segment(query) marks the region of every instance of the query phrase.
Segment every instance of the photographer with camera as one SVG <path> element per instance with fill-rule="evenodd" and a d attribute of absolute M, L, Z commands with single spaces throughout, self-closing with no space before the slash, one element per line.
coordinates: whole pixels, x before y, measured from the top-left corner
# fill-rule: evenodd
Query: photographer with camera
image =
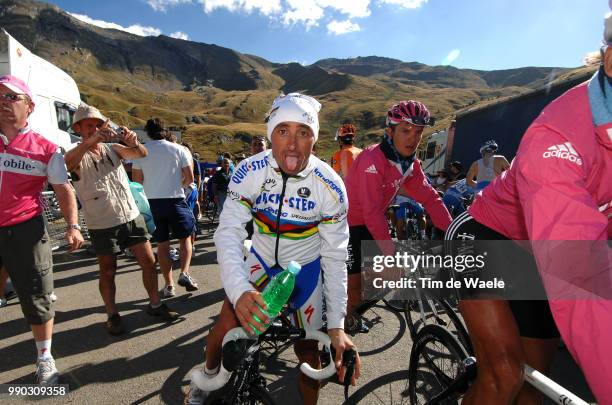
<path fill-rule="evenodd" d="M 122 249 L 130 248 L 143 271 L 143 282 L 150 300 L 147 310 L 148 314 L 170 322 L 179 316 L 161 302 L 159 296 L 155 260 L 149 240 L 146 224 L 131 193 L 127 175 L 122 164 L 122 159 L 137 159 L 147 156 L 147 149 L 138 140 L 136 134 L 125 127 L 118 127 L 116 131 L 110 128 L 109 121 L 96 108 L 83 104 L 76 111 L 72 128 L 83 139 L 79 145 L 65 154 L 66 165 L 72 177 L 74 187 L 78 196 L 100 267 L 99 287 L 108 317 L 106 324 L 107 331 L 112 335 L 119 335 L 125 331 L 115 304 L 115 276 L 117 268 L 116 256 Z"/>

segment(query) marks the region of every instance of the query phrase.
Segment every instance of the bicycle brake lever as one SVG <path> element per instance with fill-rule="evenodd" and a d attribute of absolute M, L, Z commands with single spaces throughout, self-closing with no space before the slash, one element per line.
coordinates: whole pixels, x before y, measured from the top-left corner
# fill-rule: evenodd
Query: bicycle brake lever
<path fill-rule="evenodd" d="M 344 385 L 348 387 L 351 383 L 352 378 L 354 374 L 355 368 L 355 364 L 356 354 L 354 350 L 350 348 L 350 350 L 343 352 L 343 364 L 346 368 L 346 371 L 344 379 Z"/>
<path fill-rule="evenodd" d="M 351 380 L 355 370 L 356 353 L 354 349 L 348 349 L 343 352 L 342 366 L 346 367 L 346 371 L 344 379 L 343 385 L 347 386 L 351 384 Z M 331 362 L 335 362 L 336 352 L 335 348 L 331 345 Z"/>
<path fill-rule="evenodd" d="M 351 381 L 354 374 L 355 368 L 356 351 L 352 349 L 348 349 L 343 352 L 343 357 L 342 364 L 346 369 L 345 375 L 343 380 L 344 392 L 345 401 L 348 401 L 349 395 L 348 391 L 351 384 Z M 331 346 L 331 354 L 332 358 L 331 361 L 333 362 L 335 358 L 335 350 L 333 346 Z"/>

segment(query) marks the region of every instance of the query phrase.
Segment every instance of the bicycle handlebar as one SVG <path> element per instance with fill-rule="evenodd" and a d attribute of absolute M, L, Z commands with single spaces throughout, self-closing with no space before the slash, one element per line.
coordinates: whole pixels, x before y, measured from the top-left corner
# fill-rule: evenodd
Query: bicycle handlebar
<path fill-rule="evenodd" d="M 197 370 L 192 373 L 191 377 L 191 381 L 202 390 L 209 392 L 215 391 L 221 388 L 229 381 L 232 372 L 227 370 L 221 363 L 219 371 L 213 378 L 207 377 L 202 370 Z M 242 327 L 236 327 L 227 332 L 223 339 L 222 347 L 231 341 L 235 341 L 239 339 L 249 339 L 254 340 L 257 338 L 247 334 Z"/>
<path fill-rule="evenodd" d="M 227 370 L 224 366 L 222 361 L 218 374 L 212 378 L 205 376 L 202 370 L 194 371 L 191 376 L 191 381 L 197 385 L 199 389 L 209 392 L 217 390 L 223 387 L 230 379 L 232 372 Z M 336 371 L 333 360 L 328 366 L 323 369 L 313 369 L 308 363 L 302 363 L 299 368 L 304 374 L 313 379 L 321 380 L 331 377 Z M 230 342 L 242 339 L 258 340 L 256 336 L 251 336 L 246 333 L 242 327 L 237 327 L 227 332 L 223 339 L 223 346 Z M 331 341 L 328 335 L 319 331 L 306 331 L 304 339 L 311 340 L 316 340 L 325 346 L 330 352 Z"/>
<path fill-rule="evenodd" d="M 333 360 L 323 369 L 318 370 L 313 368 L 307 363 L 302 363 L 300 366 L 300 370 L 307 376 L 313 379 L 318 380 L 322 380 L 330 377 L 334 375 L 336 371 L 335 365 Z M 328 335 L 322 332 L 318 331 L 306 331 L 306 335 L 305 339 L 312 340 L 316 340 L 325 346 L 331 354 L 331 341 Z"/>

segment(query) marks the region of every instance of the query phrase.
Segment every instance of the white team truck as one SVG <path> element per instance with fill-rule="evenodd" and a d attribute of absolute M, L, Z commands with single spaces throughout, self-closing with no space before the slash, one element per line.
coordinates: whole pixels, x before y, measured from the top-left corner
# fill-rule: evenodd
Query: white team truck
<path fill-rule="evenodd" d="M 422 167 L 424 172 L 430 175 L 435 175 L 440 170 L 445 169 L 447 153 L 448 135 L 447 130 L 443 130 L 434 133 L 428 138 L 425 150 L 420 152 L 420 157 Z"/>
<path fill-rule="evenodd" d="M 0 76 L 9 74 L 24 80 L 32 90 L 34 97 L 35 108 L 29 120 L 32 129 L 44 136 L 65 150 L 69 150 L 74 140 L 69 132 L 75 110 L 81 102 L 78 88 L 72 77 L 58 67 L 34 54 L 22 45 L 5 30 L 0 29 Z"/>

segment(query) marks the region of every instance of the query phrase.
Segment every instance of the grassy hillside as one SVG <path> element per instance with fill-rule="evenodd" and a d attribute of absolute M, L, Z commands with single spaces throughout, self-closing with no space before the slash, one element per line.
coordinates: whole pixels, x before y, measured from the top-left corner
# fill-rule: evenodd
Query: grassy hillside
<path fill-rule="evenodd" d="M 273 99 L 279 94 L 279 90 L 229 91 L 208 87 L 196 87 L 191 91 L 148 91 L 139 86 L 139 75 L 128 75 L 114 71 L 101 71 L 94 65 L 81 64 L 73 73 L 85 101 L 98 107 L 116 122 L 132 126 L 142 126 L 149 117 L 158 116 L 164 119 L 169 125 L 186 128 L 185 139 L 193 143 L 197 151 L 206 159 L 212 159 L 224 148 L 231 153 L 248 151 L 249 140 L 241 134 L 265 134 L 264 118 Z M 416 99 L 424 102 L 442 122 L 434 128 L 426 128 L 426 135 L 447 125 L 455 111 L 466 106 L 497 99 L 504 96 L 519 94 L 528 90 L 520 87 L 467 89 L 457 88 L 428 88 L 401 83 L 390 77 L 381 77 L 376 80 L 366 77 L 350 76 L 350 82 L 344 89 L 315 96 L 322 103 L 321 118 L 321 133 L 318 147 L 320 156 L 330 156 L 336 148 L 333 138 L 338 126 L 346 122 L 354 122 L 358 129 L 357 143 L 361 146 L 377 141 L 382 134 L 385 113 L 390 105 L 402 99 Z"/>

